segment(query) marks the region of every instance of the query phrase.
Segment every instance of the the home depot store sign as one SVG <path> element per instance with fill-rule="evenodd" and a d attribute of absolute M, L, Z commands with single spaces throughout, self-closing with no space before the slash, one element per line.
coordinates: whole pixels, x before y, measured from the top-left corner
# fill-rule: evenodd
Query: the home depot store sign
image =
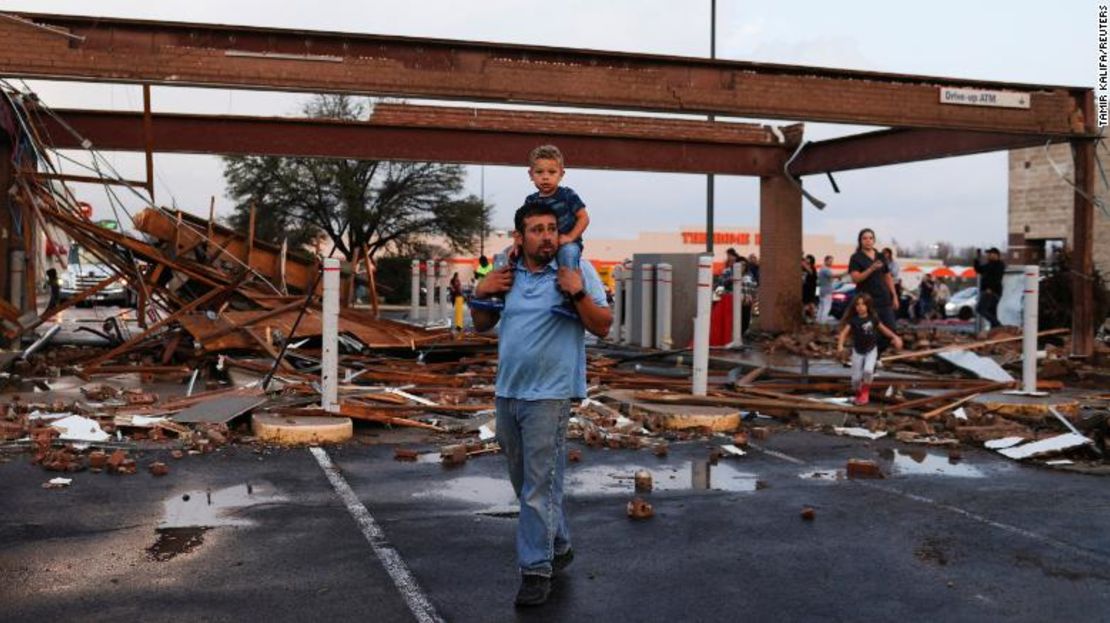
<path fill-rule="evenodd" d="M 761 234 L 757 232 L 714 232 L 713 240 L 715 244 L 721 244 L 750 245 L 754 243 L 758 247 L 761 243 Z M 705 245 L 707 238 L 707 233 L 703 231 L 685 231 L 681 233 L 683 244 L 694 245 Z"/>

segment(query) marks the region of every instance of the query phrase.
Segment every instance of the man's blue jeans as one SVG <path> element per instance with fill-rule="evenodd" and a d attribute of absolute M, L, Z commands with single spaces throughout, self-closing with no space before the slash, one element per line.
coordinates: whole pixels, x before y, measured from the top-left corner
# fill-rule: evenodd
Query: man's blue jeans
<path fill-rule="evenodd" d="M 510 480 L 520 503 L 517 539 L 518 564 L 522 573 L 551 576 L 553 556 L 571 549 L 570 536 L 563 508 L 563 482 L 566 460 L 566 432 L 570 414 L 571 400 L 522 400 L 498 397 L 496 401 L 496 432 L 498 441 L 508 462 Z"/>

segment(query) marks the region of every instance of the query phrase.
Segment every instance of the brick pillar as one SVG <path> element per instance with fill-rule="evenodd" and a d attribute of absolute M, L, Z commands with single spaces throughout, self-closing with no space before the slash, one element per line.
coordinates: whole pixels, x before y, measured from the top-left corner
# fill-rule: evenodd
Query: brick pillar
<path fill-rule="evenodd" d="M 801 259 L 803 254 L 802 237 L 802 194 L 783 175 L 770 177 L 762 177 L 760 183 L 760 227 L 761 233 L 760 258 L 760 282 L 758 291 L 760 314 L 759 320 L 761 329 L 776 332 L 796 330 L 802 324 Z"/>
<path fill-rule="evenodd" d="M 1072 356 L 1089 357 L 1093 354 L 1095 326 L 1094 313 L 1093 253 L 1094 249 L 1094 207 L 1087 197 L 1093 197 L 1095 190 L 1095 143 L 1090 140 L 1076 140 L 1072 142 L 1075 155 L 1075 182 L 1071 264 L 1073 277 Z"/>
<path fill-rule="evenodd" d="M 11 300 L 10 292 L 9 255 L 11 245 L 9 239 L 12 228 L 10 202 L 8 191 L 13 182 L 13 170 L 11 164 L 11 145 L 6 134 L 0 132 L 0 297 L 7 301 Z"/>

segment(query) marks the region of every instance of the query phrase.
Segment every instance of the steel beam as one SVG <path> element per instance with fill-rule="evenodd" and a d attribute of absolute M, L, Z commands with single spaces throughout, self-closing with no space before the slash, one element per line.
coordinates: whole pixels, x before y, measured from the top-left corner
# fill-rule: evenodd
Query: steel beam
<path fill-rule="evenodd" d="M 1083 116 L 1082 101 L 1090 88 L 1007 83 L 694 58 L 475 42 L 252 27 L 20 13 L 46 28 L 0 19 L 0 75 L 36 78 L 357 94 L 628 109 L 900 127 L 941 128 L 1073 136 L 1094 134 L 1094 120 Z M 941 87 L 1021 92 L 1029 108 L 942 104 Z"/>
<path fill-rule="evenodd" d="M 154 152 L 235 155 L 259 155 L 427 161 L 524 166 L 527 153 L 538 144 L 553 142 L 559 145 L 576 168 L 752 175 L 770 175 L 781 171 L 789 149 L 800 139 L 801 127 L 786 128 L 787 143 L 781 143 L 768 131 L 748 125 L 682 121 L 672 128 L 663 120 L 638 119 L 629 126 L 623 118 L 594 116 L 590 124 L 579 118 L 560 131 L 557 117 L 576 116 L 528 113 L 515 117 L 508 111 L 498 111 L 497 120 L 469 121 L 475 115 L 464 109 L 450 109 L 450 115 L 428 114 L 442 109 L 438 107 L 400 107 L 366 122 L 307 119 L 217 116 L 153 113 L 150 146 Z M 80 110 L 59 110 L 55 114 L 100 150 L 143 151 L 146 147 L 142 113 Z M 39 118 L 54 148 L 79 149 L 81 140 L 48 115 Z M 709 132 L 708 126 L 738 126 Z"/>
<path fill-rule="evenodd" d="M 1059 138 L 1024 134 L 993 133 L 927 129 L 889 129 L 816 142 L 806 146 L 791 165 L 790 172 L 795 175 L 806 175 L 866 168 L 935 159 L 1044 145 L 1047 140 L 1059 141 Z"/>

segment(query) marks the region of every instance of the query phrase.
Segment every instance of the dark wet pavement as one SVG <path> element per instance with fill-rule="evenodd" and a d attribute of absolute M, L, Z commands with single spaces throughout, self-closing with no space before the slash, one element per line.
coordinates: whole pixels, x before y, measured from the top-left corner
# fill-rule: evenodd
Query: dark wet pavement
<path fill-rule="evenodd" d="M 886 439 L 871 441 L 785 431 L 758 443 L 746 456 L 708 461 L 714 442 L 672 444 L 667 458 L 639 451 L 582 448 L 582 460 L 567 467 L 568 510 L 577 555 L 545 608 L 519 613 L 511 605 L 517 582 L 514 560 L 515 505 L 500 456 L 476 457 L 461 467 L 393 460 L 393 446 L 352 444 L 326 450 L 442 617 L 452 621 L 550 620 L 659 621 L 728 620 L 899 620 L 990 621 L 1099 620 L 1110 606 L 1110 542 L 1104 523 L 1110 515 L 1110 489 L 1103 478 L 1022 467 L 984 451 L 964 449 L 954 462 L 944 449 L 911 447 Z M 406 621 L 414 619 L 357 525 L 306 448 L 263 453 L 234 449 L 170 462 L 171 474 L 165 478 L 78 473 L 68 489 L 44 490 L 39 486 L 53 475 L 31 466 L 25 454 L 0 467 L 0 596 L 5 620 L 336 620 Z M 635 523 L 624 515 L 638 468 L 653 475 L 655 518 Z M 889 477 L 869 482 L 842 479 L 847 458 L 876 459 Z M 801 520 L 803 505 L 816 509 L 814 521 Z M 158 455 L 142 457 L 141 467 Z"/>

